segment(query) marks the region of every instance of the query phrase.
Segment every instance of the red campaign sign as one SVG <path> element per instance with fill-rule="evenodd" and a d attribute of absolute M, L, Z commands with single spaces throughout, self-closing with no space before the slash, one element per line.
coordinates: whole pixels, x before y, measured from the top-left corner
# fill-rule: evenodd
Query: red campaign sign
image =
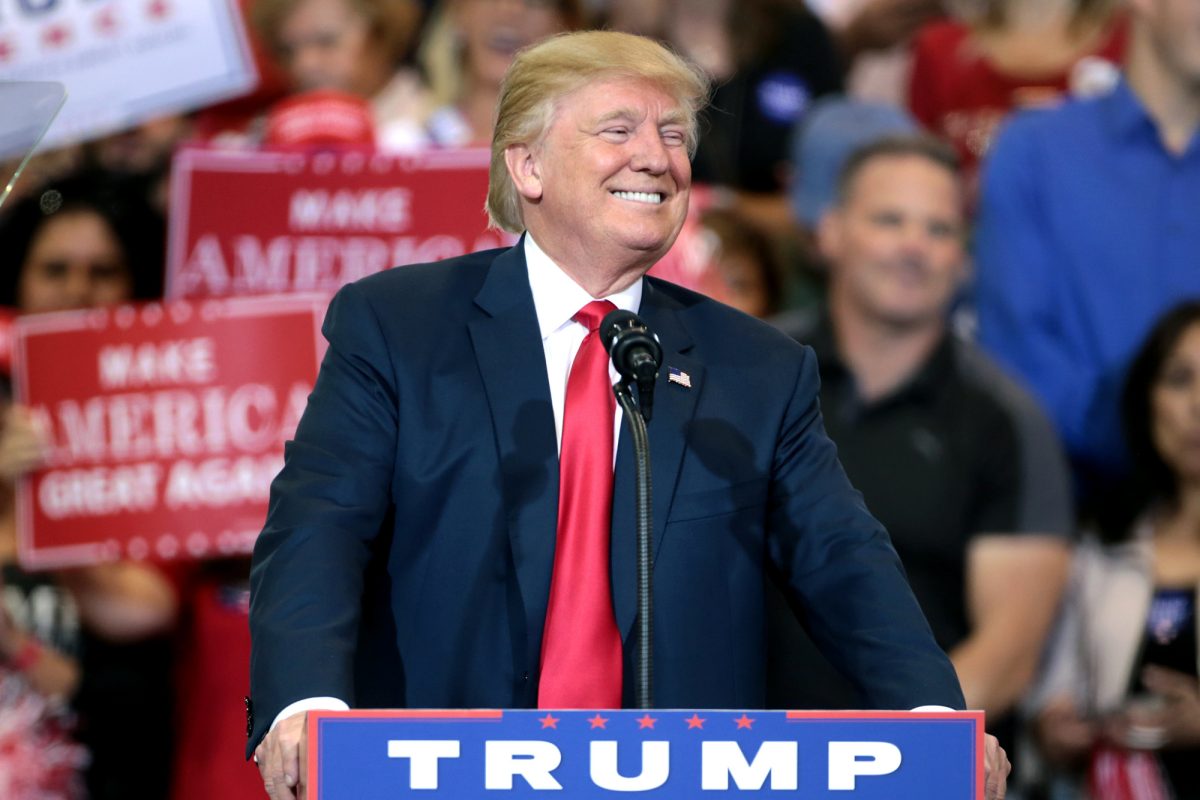
<path fill-rule="evenodd" d="M 265 518 L 269 484 L 282 465 L 283 442 L 292 437 L 312 387 L 324 347 L 319 328 L 328 297 L 312 295 L 189 301 L 21 317 L 16 325 L 15 376 L 17 401 L 30 407 L 36 424 L 46 433 L 50 449 L 44 467 L 21 481 L 17 499 L 20 562 L 35 569 L 100 563 L 121 558 L 196 559 L 249 552 Z"/>
<path fill-rule="evenodd" d="M 238 152 L 185 148 L 176 155 L 173 170 L 166 290 L 168 299 L 314 291 L 331 293 L 345 283 L 394 266 L 432 261 L 512 243 L 514 236 L 487 228 L 485 206 L 489 152 L 481 149 L 434 150 L 414 155 L 392 155 L 360 150 L 314 152 L 272 151 Z"/>

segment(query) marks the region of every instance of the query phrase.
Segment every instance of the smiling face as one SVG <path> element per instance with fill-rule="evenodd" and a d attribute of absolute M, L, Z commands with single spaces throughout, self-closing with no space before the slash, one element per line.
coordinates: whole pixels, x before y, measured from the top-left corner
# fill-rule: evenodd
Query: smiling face
<path fill-rule="evenodd" d="M 843 202 L 823 219 L 820 230 L 821 249 L 831 263 L 831 296 L 838 305 L 877 322 L 900 327 L 940 323 L 964 274 L 962 199 L 957 179 L 947 168 L 919 155 L 880 155 L 863 164 L 847 188 Z"/>
<path fill-rule="evenodd" d="M 1193 324 L 1180 338 L 1167 358 L 1151 391 L 1151 434 L 1155 448 L 1163 460 L 1185 484 L 1200 484 L 1200 324 Z"/>
<path fill-rule="evenodd" d="M 628 285 L 670 249 L 686 217 L 691 175 L 687 146 L 687 117 L 679 102 L 655 84 L 643 80 L 618 78 L 593 82 L 559 100 L 547 133 L 536 144 L 511 146 L 506 153 L 509 172 L 523 200 L 525 225 L 539 246 L 586 288 L 600 276 L 627 278 L 617 283 Z"/>

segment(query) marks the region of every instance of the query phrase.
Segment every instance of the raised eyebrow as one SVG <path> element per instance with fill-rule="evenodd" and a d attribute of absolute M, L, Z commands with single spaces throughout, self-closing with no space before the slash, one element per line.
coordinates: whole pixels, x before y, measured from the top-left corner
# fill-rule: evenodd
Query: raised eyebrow
<path fill-rule="evenodd" d="M 634 122 L 640 119 L 641 115 L 632 108 L 621 108 L 605 113 L 597 119 L 595 125 L 600 126 L 615 121 L 623 121 Z"/>
<path fill-rule="evenodd" d="M 682 111 L 674 110 L 663 114 L 659 119 L 658 124 L 660 128 L 662 127 L 678 125 L 679 126 L 686 126 L 687 119 L 685 114 Z"/>

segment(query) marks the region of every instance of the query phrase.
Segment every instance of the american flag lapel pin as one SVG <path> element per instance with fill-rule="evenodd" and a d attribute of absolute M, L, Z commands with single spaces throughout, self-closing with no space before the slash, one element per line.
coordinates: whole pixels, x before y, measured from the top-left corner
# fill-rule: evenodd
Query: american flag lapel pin
<path fill-rule="evenodd" d="M 668 367 L 668 382 L 677 384 L 687 389 L 692 388 L 691 378 L 689 374 L 675 367 Z"/>

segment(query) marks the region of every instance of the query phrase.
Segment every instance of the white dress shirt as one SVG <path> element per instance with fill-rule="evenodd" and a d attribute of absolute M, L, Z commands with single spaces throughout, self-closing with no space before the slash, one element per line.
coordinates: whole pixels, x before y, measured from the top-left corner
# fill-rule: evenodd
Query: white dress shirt
<path fill-rule="evenodd" d="M 536 243 L 531 235 L 526 233 L 524 243 L 528 277 L 543 345 L 556 431 L 556 439 L 560 451 L 566 389 L 571 366 L 587 332 L 586 327 L 571 318 L 594 298 L 560 268 Z M 348 710 L 348 704 L 337 697 L 314 697 L 300 700 L 285 707 L 274 719 L 271 730 L 283 719 L 297 713 L 315 710 Z M 636 313 L 640 307 L 643 285 L 640 279 L 624 290 L 601 299 L 609 300 L 618 308 Z M 622 415 L 618 404 L 614 417 L 614 465 Z M 619 376 L 610 363 L 610 379 L 615 383 Z"/>
<path fill-rule="evenodd" d="M 527 232 L 524 244 L 529 280 L 543 345 L 558 444 L 560 453 L 566 388 L 572 364 L 587 332 L 586 326 L 571 320 L 576 313 L 595 299 L 560 268 L 541 249 Z M 602 298 L 611 302 L 618 308 L 636 313 L 640 307 L 643 282 L 638 280 L 625 290 Z M 622 415 L 619 405 L 614 418 L 614 462 Z M 615 383 L 619 376 L 611 362 L 609 368 L 611 382 Z"/>

